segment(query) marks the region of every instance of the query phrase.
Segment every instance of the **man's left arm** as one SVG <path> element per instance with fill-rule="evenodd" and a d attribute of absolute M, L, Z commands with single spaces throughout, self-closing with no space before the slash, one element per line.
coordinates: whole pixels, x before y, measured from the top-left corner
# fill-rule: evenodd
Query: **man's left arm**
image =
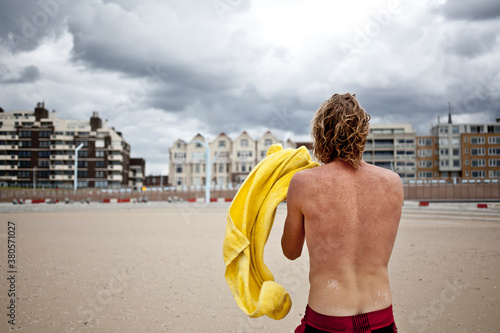
<path fill-rule="evenodd" d="M 287 194 L 287 216 L 285 222 L 281 243 L 283 253 L 289 260 L 294 260 L 301 255 L 305 238 L 304 220 L 304 216 L 301 209 L 300 200 L 301 176 L 297 172 L 292 178 L 290 182 Z"/>

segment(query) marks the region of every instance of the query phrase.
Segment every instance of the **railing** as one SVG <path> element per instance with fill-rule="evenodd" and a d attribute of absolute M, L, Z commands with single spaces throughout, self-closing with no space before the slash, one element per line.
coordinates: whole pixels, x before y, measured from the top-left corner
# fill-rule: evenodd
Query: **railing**
<path fill-rule="evenodd" d="M 153 187 L 144 192 L 139 189 L 125 188 L 102 189 L 98 188 L 82 188 L 77 190 L 76 194 L 73 194 L 72 183 L 66 181 L 73 180 L 71 175 L 57 175 L 65 180 L 66 188 L 37 188 L 34 194 L 31 186 L 25 189 L 11 188 L 5 187 L 0 189 L 0 201 L 7 202 L 23 199 L 41 199 L 49 198 L 63 202 L 67 199 L 75 201 L 85 200 L 103 202 L 103 199 L 118 198 L 157 201 L 171 201 L 182 200 L 186 201 L 194 199 L 201 200 L 206 196 L 204 186 L 178 187 L 166 186 L 162 188 L 158 187 Z M 500 201 L 500 179 L 460 179 L 455 181 L 435 179 L 421 180 L 405 181 L 404 188 L 405 200 L 454 201 Z M 211 186 L 211 199 L 232 199 L 238 190 L 238 186 L 236 183 L 233 187 Z M 5 180 L 6 176 L 0 179 Z"/>
<path fill-rule="evenodd" d="M 405 200 L 480 200 L 500 200 L 500 179 L 456 179 L 452 180 L 436 179 L 430 179 L 428 180 L 416 180 L 408 181 L 404 184 Z"/>

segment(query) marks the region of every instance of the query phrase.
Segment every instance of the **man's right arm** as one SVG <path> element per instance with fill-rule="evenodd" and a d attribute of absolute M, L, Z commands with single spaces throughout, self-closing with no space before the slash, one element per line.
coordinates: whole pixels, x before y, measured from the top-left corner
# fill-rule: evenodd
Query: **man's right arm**
<path fill-rule="evenodd" d="M 301 210 L 300 201 L 300 177 L 297 172 L 292 178 L 290 182 L 287 194 L 287 217 L 286 217 L 284 229 L 281 241 L 282 249 L 284 254 L 288 259 L 293 260 L 301 256 L 305 238 L 304 221 L 304 216 Z"/>

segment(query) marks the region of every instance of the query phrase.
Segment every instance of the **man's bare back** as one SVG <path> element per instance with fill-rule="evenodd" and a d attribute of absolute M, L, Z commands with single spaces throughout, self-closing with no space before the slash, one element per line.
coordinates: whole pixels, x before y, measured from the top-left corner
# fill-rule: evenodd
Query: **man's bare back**
<path fill-rule="evenodd" d="M 355 169 L 348 163 L 337 159 L 332 162 L 313 169 L 302 171 L 295 174 L 290 184 L 287 199 L 288 213 L 282 239 L 282 246 L 285 256 L 292 260 L 300 256 L 305 238 L 310 258 L 310 282 L 309 305 L 314 311 L 331 316 L 349 316 L 384 309 L 391 305 L 392 301 L 387 268 L 394 244 L 400 219 L 404 196 L 402 184 L 399 176 L 391 171 L 362 162 L 359 168 Z"/>

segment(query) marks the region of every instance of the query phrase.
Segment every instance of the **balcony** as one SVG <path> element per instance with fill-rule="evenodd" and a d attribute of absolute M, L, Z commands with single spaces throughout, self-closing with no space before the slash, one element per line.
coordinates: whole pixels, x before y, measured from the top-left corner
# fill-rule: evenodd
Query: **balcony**
<path fill-rule="evenodd" d="M 62 144 L 64 145 L 52 145 L 49 147 L 53 150 L 74 150 L 76 147 L 73 145 L 66 145 Z"/>
<path fill-rule="evenodd" d="M 19 139 L 17 135 L 0 135 L 0 140 L 10 141 L 13 140 L 17 140 Z"/>
<path fill-rule="evenodd" d="M 50 180 L 61 181 L 73 180 L 73 175 L 50 175 Z"/>
<path fill-rule="evenodd" d="M 19 146 L 17 145 L 10 145 L 10 148 L 7 149 L 14 150 L 18 150 L 19 148 Z"/>
<path fill-rule="evenodd" d="M 111 171 L 122 172 L 123 170 L 123 166 L 121 165 L 108 165 L 108 168 L 107 169 Z"/>
<path fill-rule="evenodd" d="M 107 181 L 111 181 L 122 182 L 123 180 L 123 176 L 120 174 L 121 175 L 115 174 L 111 175 L 108 175 L 107 179 L 109 180 Z"/>
<path fill-rule="evenodd" d="M 123 157 L 120 153 L 119 155 L 109 154 L 108 156 L 108 160 L 112 161 L 116 161 L 123 162 Z"/>
<path fill-rule="evenodd" d="M 53 140 L 70 141 L 71 141 L 75 138 L 73 136 L 67 135 L 57 135 L 53 134 L 49 137 Z"/>
<path fill-rule="evenodd" d="M 114 151 L 122 151 L 123 149 L 121 145 L 111 145 L 107 147 L 109 148 L 107 149 Z"/>
<path fill-rule="evenodd" d="M 74 155 L 50 155 L 50 160 L 64 161 L 65 160 L 74 160 Z"/>
<path fill-rule="evenodd" d="M 0 170 L 7 170 L 5 171 L 17 170 L 18 166 L 16 165 L 0 165 Z"/>
<path fill-rule="evenodd" d="M 50 170 L 60 171 L 64 171 L 73 170 L 74 168 L 74 166 L 72 165 L 51 165 L 50 168 Z"/>

